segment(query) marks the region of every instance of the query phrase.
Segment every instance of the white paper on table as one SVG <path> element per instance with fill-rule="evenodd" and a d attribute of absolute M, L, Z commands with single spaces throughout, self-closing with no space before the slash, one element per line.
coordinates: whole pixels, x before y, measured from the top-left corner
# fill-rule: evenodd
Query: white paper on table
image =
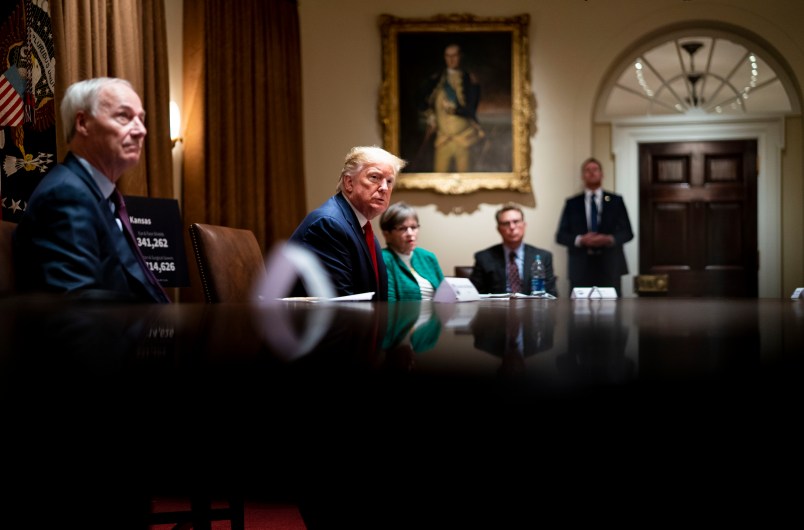
<path fill-rule="evenodd" d="M 319 297 L 315 296 L 299 297 L 289 297 L 281 298 L 281 300 L 286 301 L 320 302 L 333 301 L 369 301 L 373 299 L 375 292 L 365 292 L 356 294 L 337 297 Z"/>
<path fill-rule="evenodd" d="M 365 292 L 356 294 L 337 297 L 331 298 L 328 300 L 335 301 L 369 301 L 373 299 L 375 292 Z"/>

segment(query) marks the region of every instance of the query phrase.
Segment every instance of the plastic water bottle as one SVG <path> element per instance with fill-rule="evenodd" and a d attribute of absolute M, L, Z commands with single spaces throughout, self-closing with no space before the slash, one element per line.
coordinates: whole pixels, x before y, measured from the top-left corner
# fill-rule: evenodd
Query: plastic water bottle
<path fill-rule="evenodd" d="M 545 278 L 546 274 L 544 265 L 539 254 L 538 253 L 531 267 L 531 296 L 540 296 L 545 294 Z"/>

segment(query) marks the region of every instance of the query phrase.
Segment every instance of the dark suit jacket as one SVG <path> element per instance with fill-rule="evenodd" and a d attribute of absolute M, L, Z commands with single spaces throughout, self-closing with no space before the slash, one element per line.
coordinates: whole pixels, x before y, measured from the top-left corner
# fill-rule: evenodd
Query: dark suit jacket
<path fill-rule="evenodd" d="M 470 279 L 480 293 L 505 293 L 507 275 L 504 249 L 502 244 L 498 244 L 474 254 L 475 261 Z M 531 274 L 530 270 L 536 255 L 540 254 L 546 271 L 545 290 L 553 296 L 558 296 L 556 288 L 556 279 L 553 269 L 552 252 L 526 244 L 522 283 L 522 292 L 530 295 Z"/>
<path fill-rule="evenodd" d="M 575 238 L 588 232 L 585 208 L 585 193 L 581 193 L 566 200 L 556 235 L 556 242 L 568 248 L 568 261 L 570 288 L 579 286 L 586 287 L 597 286 L 602 287 L 615 286 L 619 292 L 621 276 L 629 272 L 622 245 L 634 238 L 626 207 L 621 196 L 603 190 L 601 217 L 597 232 L 613 235 L 615 240 L 615 246 L 590 251 L 584 247 L 575 247 Z"/>
<path fill-rule="evenodd" d="M 374 300 L 387 301 L 388 284 L 386 268 L 379 243 L 376 237 L 374 242 L 379 274 L 379 284 L 375 280 L 373 266 L 362 228 L 348 202 L 339 192 L 307 215 L 291 236 L 290 240 L 311 250 L 318 258 L 332 280 L 334 288 L 339 296 L 351 295 L 366 292 L 375 292 Z M 301 291 L 297 289 L 294 294 L 303 295 L 303 287 Z"/>
<path fill-rule="evenodd" d="M 90 175 L 72 153 L 68 153 L 63 163 L 56 166 L 45 175 L 30 197 L 26 210 L 15 231 L 13 241 L 17 289 L 21 291 L 41 291 L 70 293 L 89 298 L 158 302 L 168 301 L 146 278 L 133 249 L 118 226 L 108 200 L 103 197 L 100 190 Z"/>

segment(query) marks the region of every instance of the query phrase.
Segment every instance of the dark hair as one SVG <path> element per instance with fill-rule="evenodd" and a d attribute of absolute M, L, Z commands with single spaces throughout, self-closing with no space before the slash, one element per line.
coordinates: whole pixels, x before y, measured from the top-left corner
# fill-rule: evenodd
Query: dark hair
<path fill-rule="evenodd" d="M 418 216 L 416 210 L 405 202 L 398 202 L 391 205 L 382 215 L 380 219 L 380 226 L 383 231 L 391 231 L 398 225 L 410 218 L 414 218 L 418 224 Z"/>

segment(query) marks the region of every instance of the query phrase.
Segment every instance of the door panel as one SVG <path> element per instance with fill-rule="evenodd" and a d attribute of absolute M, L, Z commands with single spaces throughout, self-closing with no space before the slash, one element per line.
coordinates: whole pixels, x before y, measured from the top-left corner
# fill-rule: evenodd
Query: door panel
<path fill-rule="evenodd" d="M 753 140 L 651 143 L 640 144 L 640 274 L 669 274 L 668 296 L 721 296 L 756 297 L 758 292 L 757 259 L 757 142 Z"/>

